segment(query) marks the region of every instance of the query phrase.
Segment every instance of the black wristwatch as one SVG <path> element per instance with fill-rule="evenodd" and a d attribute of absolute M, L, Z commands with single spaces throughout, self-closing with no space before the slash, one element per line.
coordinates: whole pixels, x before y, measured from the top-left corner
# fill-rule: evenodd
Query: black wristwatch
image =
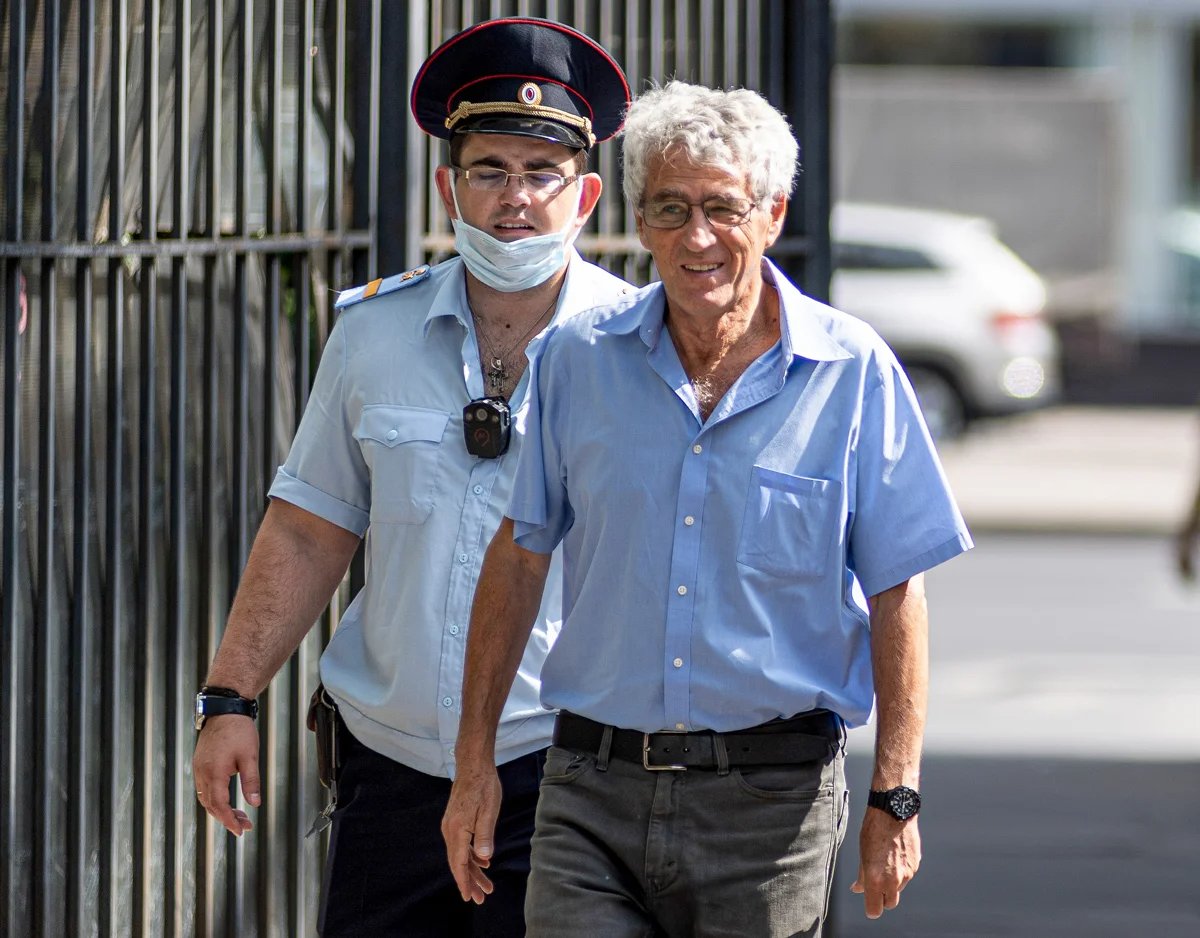
<path fill-rule="evenodd" d="M 883 810 L 899 821 L 905 821 L 917 815 L 921 806 L 921 797 L 917 791 L 907 786 L 898 786 L 891 789 L 882 791 L 870 790 L 867 800 L 868 806 Z"/>
<path fill-rule="evenodd" d="M 204 685 L 196 695 L 195 702 L 194 725 L 197 732 L 201 730 L 207 717 L 216 715 L 235 714 L 248 716 L 253 719 L 258 715 L 258 704 L 256 700 L 244 698 L 234 689 Z"/>

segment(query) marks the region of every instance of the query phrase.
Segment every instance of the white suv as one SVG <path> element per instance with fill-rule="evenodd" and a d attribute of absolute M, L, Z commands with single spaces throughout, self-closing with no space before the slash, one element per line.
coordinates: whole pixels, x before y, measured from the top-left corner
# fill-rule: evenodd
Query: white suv
<path fill-rule="evenodd" d="M 914 386 L 933 436 L 945 439 L 955 436 L 975 417 L 1023 410 L 1055 398 L 1059 389 L 1059 351 L 1056 336 L 1042 318 L 1046 295 L 1042 279 L 996 237 L 992 224 L 984 219 L 933 211 L 843 202 L 835 207 L 831 221 L 835 270 L 831 284 L 831 305 L 870 323 L 898 354 Z"/>

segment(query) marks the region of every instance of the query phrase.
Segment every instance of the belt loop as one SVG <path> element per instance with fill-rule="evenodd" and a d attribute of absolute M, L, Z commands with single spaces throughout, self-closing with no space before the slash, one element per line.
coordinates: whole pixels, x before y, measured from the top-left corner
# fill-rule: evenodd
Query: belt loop
<path fill-rule="evenodd" d="M 723 735 L 719 733 L 712 733 L 712 744 L 717 764 L 717 775 L 722 777 L 728 775 L 730 771 L 728 755 Z"/>
<path fill-rule="evenodd" d="M 606 772 L 608 768 L 612 743 L 613 731 L 613 725 L 604 725 L 601 739 L 597 754 L 597 761 L 596 763 L 597 771 Z"/>

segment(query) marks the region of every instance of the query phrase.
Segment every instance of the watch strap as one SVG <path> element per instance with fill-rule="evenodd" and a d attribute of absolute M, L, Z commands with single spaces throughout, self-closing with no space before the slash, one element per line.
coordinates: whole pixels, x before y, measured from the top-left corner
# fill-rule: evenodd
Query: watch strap
<path fill-rule="evenodd" d="M 205 717 L 218 715 L 235 714 L 248 716 L 253 719 L 257 717 L 259 708 L 257 700 L 242 697 L 236 689 L 209 685 L 203 685 L 197 696 L 197 712 Z"/>
<path fill-rule="evenodd" d="M 881 810 L 900 821 L 906 821 L 918 814 L 921 806 L 921 798 L 919 792 L 907 786 L 900 785 L 888 790 L 868 790 L 867 805 Z"/>
<path fill-rule="evenodd" d="M 258 701 L 239 697 L 233 698 L 205 695 L 202 706 L 204 716 L 209 717 L 218 715 L 237 714 L 256 718 L 258 714 Z"/>

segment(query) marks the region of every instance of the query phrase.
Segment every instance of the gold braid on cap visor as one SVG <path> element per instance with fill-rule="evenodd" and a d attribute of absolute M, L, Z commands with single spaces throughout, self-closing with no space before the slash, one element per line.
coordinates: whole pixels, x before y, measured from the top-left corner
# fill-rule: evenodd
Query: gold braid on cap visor
<path fill-rule="evenodd" d="M 573 115 L 551 107 L 526 104 L 522 102 L 503 102 L 473 103 L 463 100 L 443 123 L 449 131 L 460 121 L 469 117 L 490 114 L 515 114 L 520 116 L 545 119 L 577 128 L 588 138 L 589 146 L 594 146 L 596 141 L 590 119 Z"/>

